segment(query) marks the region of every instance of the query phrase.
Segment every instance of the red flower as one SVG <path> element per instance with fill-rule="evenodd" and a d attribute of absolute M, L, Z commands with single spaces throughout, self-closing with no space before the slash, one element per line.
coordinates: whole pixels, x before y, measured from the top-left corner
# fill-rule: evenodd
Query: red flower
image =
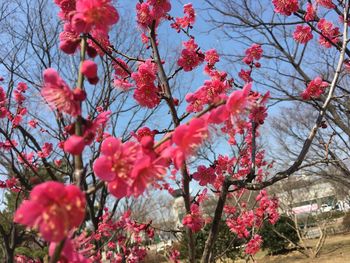
<path fill-rule="evenodd" d="M 193 173 L 192 176 L 193 179 L 199 181 L 199 185 L 204 186 L 205 186 L 208 184 L 210 184 L 214 183 L 216 177 L 215 174 L 215 170 L 211 167 L 208 168 L 203 165 L 199 165 L 197 168 L 197 172 Z"/>
<path fill-rule="evenodd" d="M 78 33 L 89 33 L 92 29 L 101 31 L 105 34 L 107 34 L 113 24 L 117 23 L 119 19 L 119 15 L 116 9 L 112 5 L 110 0 L 76 0 L 76 13 L 72 19 L 72 23 L 74 30 Z"/>
<path fill-rule="evenodd" d="M 316 16 L 316 12 L 312 4 L 313 3 L 308 3 L 306 10 L 305 16 L 305 20 L 306 22 L 314 20 Z"/>
<path fill-rule="evenodd" d="M 84 137 L 75 135 L 71 135 L 64 143 L 64 151 L 74 155 L 80 155 L 83 151 L 85 147 L 85 142 Z"/>
<path fill-rule="evenodd" d="M 327 48 L 330 48 L 332 45 L 332 43 L 337 43 L 339 40 L 339 36 L 340 34 L 339 29 L 338 27 L 334 27 L 333 23 L 323 18 L 321 18 L 317 24 L 318 29 L 320 29 L 322 34 L 319 39 L 319 43 L 323 46 Z"/>
<path fill-rule="evenodd" d="M 309 83 L 306 89 L 301 95 L 301 96 L 304 100 L 308 100 L 312 98 L 317 98 L 321 96 L 324 92 L 326 87 L 327 88 L 329 85 L 329 84 L 321 79 L 321 77 L 317 77 Z"/>
<path fill-rule="evenodd" d="M 98 71 L 97 65 L 96 63 L 90 60 L 86 60 L 82 63 L 81 70 L 82 74 L 86 76 L 89 82 L 89 83 L 94 85 L 97 84 L 98 80 L 99 80 L 97 74 L 97 69 Z"/>
<path fill-rule="evenodd" d="M 81 111 L 79 101 L 75 97 L 73 92 L 63 80 L 62 80 L 55 69 L 49 68 L 44 71 L 43 75 L 44 81 L 44 85 L 41 91 L 41 94 L 45 99 L 51 107 L 74 116 L 80 115 Z"/>
<path fill-rule="evenodd" d="M 260 235 L 256 234 L 252 237 L 252 238 L 247 244 L 247 245 L 245 249 L 245 253 L 251 255 L 253 255 L 257 253 L 258 252 L 263 241 Z"/>
<path fill-rule="evenodd" d="M 322 6 L 326 8 L 331 9 L 335 8 L 335 6 L 332 2 L 332 0 L 316 0 L 316 4 L 317 3 Z"/>
<path fill-rule="evenodd" d="M 195 204 L 192 204 L 191 207 L 191 213 L 184 216 L 184 217 L 182 221 L 183 225 L 191 229 L 193 232 L 197 232 L 201 230 L 204 225 L 204 220 L 201 213 L 199 209 L 199 206 Z"/>
<path fill-rule="evenodd" d="M 206 50 L 205 56 L 205 60 L 209 65 L 214 66 L 220 59 L 218 54 L 216 50 L 215 49 L 211 49 L 207 51 Z"/>
<path fill-rule="evenodd" d="M 51 242 L 58 242 L 67 237 L 69 231 L 80 225 L 85 217 L 85 197 L 78 187 L 71 185 L 66 186 L 62 183 L 50 181 L 40 184 L 33 189 L 30 194 L 30 199 L 24 201 L 16 212 L 14 218 L 14 222 L 40 229 L 39 231 L 45 240 Z"/>
<path fill-rule="evenodd" d="M 60 41 L 60 45 L 59 46 L 62 51 L 68 54 L 74 54 L 78 47 L 80 43 L 80 39 L 79 34 L 76 33 L 73 29 L 71 24 L 67 22 L 67 23 L 64 24 L 64 31 L 60 33 L 59 37 Z"/>
<path fill-rule="evenodd" d="M 299 7 L 298 2 L 298 0 L 272 0 L 272 2 L 275 8 L 274 9 L 275 12 L 286 16 L 290 16 L 292 13 L 297 12 Z"/>
<path fill-rule="evenodd" d="M 184 7 L 183 6 L 185 16 L 180 18 L 176 18 L 175 21 L 175 23 L 171 24 L 172 28 L 176 29 L 179 33 L 181 28 L 187 29 L 185 28 L 190 27 L 192 27 L 193 26 L 195 22 L 196 14 L 191 3 L 187 3 L 189 4 L 185 4 Z"/>
<path fill-rule="evenodd" d="M 130 175 L 140 149 L 139 145 L 133 142 L 122 143 L 118 138 L 110 137 L 103 141 L 101 148 L 101 156 L 94 161 L 93 169 L 96 175 L 105 181 L 109 182 L 108 187 L 112 194 L 119 198 L 131 195 L 128 188 L 128 182 L 131 178 Z"/>
<path fill-rule="evenodd" d="M 295 30 L 293 34 L 293 37 L 295 41 L 301 43 L 301 44 L 305 44 L 313 38 L 312 31 L 310 27 L 309 26 L 297 25 Z"/>
<path fill-rule="evenodd" d="M 158 89 L 153 82 L 156 80 L 157 66 L 149 59 L 142 63 L 141 63 L 139 67 L 137 72 L 132 73 L 131 77 L 135 80 L 137 88 L 135 90 L 134 95 L 134 99 L 142 106 L 149 108 L 154 108 L 160 103 L 160 99 L 158 95 Z"/>
<path fill-rule="evenodd" d="M 202 62 L 204 57 L 203 54 L 198 51 L 197 50 L 198 46 L 195 42 L 193 38 L 188 41 L 183 43 L 184 48 L 181 53 L 181 55 L 177 62 L 180 67 L 183 67 L 184 71 L 191 71 L 196 67 Z"/>
<path fill-rule="evenodd" d="M 194 154 L 198 147 L 208 136 L 208 124 L 203 118 L 197 118 L 192 120 L 189 124 L 185 124 L 181 125 L 176 128 L 172 137 L 172 142 L 176 144 L 176 146 L 173 152 L 173 156 L 174 162 L 177 168 L 181 167 L 184 160 L 189 156 Z"/>
<path fill-rule="evenodd" d="M 252 83 L 248 83 L 250 84 L 245 85 L 243 89 L 241 90 L 234 91 L 229 97 L 226 104 L 226 108 L 233 116 L 241 114 L 243 110 L 247 107 L 248 103 L 248 98 L 252 85 Z"/>

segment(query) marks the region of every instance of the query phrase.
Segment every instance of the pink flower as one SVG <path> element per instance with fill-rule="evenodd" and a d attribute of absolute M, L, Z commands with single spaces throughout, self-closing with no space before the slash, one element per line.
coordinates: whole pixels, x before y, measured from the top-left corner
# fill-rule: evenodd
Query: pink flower
<path fill-rule="evenodd" d="M 201 63 L 203 62 L 203 58 L 204 58 L 203 54 L 199 51 L 197 50 L 198 46 L 194 41 L 194 39 L 190 39 L 189 41 L 183 43 L 184 49 L 182 50 L 180 58 L 178 60 L 177 64 L 181 67 L 183 67 L 184 71 L 191 71 Z"/>
<path fill-rule="evenodd" d="M 321 18 L 317 24 L 318 29 L 321 30 L 322 35 L 321 35 L 319 39 L 319 43 L 323 46 L 327 48 L 330 48 L 332 45 L 332 43 L 336 43 L 340 40 L 339 39 L 340 32 L 338 27 L 334 27 L 333 23 L 323 18 Z"/>
<path fill-rule="evenodd" d="M 321 96 L 324 92 L 326 87 L 327 88 L 329 85 L 329 84 L 321 79 L 321 77 L 317 77 L 309 83 L 305 91 L 302 92 L 301 96 L 304 100 L 308 100 L 312 98 L 317 98 Z"/>
<path fill-rule="evenodd" d="M 76 243 L 71 239 L 69 238 L 65 240 L 64 246 L 61 252 L 60 257 L 60 262 L 64 262 L 81 263 L 88 263 L 92 262 L 91 260 L 87 259 L 81 254 L 77 251 L 78 247 Z M 51 256 L 53 255 L 58 244 L 55 242 L 51 242 L 49 248 L 49 255 Z"/>
<path fill-rule="evenodd" d="M 49 181 L 36 186 L 30 193 L 30 199 L 24 201 L 16 212 L 14 218 L 14 222 L 32 227 L 37 228 L 45 240 L 51 242 L 58 242 L 67 237 L 69 231 L 80 225 L 84 219 L 85 215 L 85 197 L 78 187 L 71 185 L 65 186 L 64 184 L 57 182 Z"/>
<path fill-rule="evenodd" d="M 119 19 L 119 15 L 116 9 L 112 5 L 110 0 L 76 0 L 76 13 L 72 19 L 72 23 L 74 30 L 78 33 L 89 33 L 92 29 L 101 31 L 105 34 L 107 34 L 113 24 L 117 23 Z"/>
<path fill-rule="evenodd" d="M 33 119 L 29 121 L 28 124 L 30 127 L 35 128 L 37 127 L 38 123 L 38 121 L 34 119 Z"/>
<path fill-rule="evenodd" d="M 201 230 L 204 225 L 204 220 L 201 213 L 199 209 L 199 206 L 195 204 L 192 204 L 191 207 L 191 213 L 186 215 L 185 216 L 182 221 L 183 225 L 191 229 L 192 231 L 193 232 L 197 232 Z"/>
<path fill-rule="evenodd" d="M 79 34 L 76 33 L 73 29 L 71 23 L 68 22 L 64 24 L 64 31 L 60 33 L 59 37 L 60 41 L 60 45 L 59 46 L 62 51 L 68 54 L 74 54 L 80 44 L 80 39 Z"/>
<path fill-rule="evenodd" d="M 177 127 L 174 132 L 172 138 L 172 142 L 176 144 L 173 154 L 174 161 L 177 168 L 181 167 L 184 160 L 189 156 L 195 153 L 197 149 L 208 136 L 208 124 L 203 118 L 197 118 L 192 120 L 189 124 L 184 124 Z"/>
<path fill-rule="evenodd" d="M 97 75 L 97 67 L 96 63 L 90 60 L 85 60 L 82 64 L 81 70 L 82 74 L 86 76 L 90 84 L 95 85 L 98 83 L 99 79 Z"/>
<path fill-rule="evenodd" d="M 263 240 L 262 239 L 260 235 L 256 234 L 252 237 L 252 238 L 247 244 L 247 245 L 245 249 L 245 253 L 251 255 L 252 255 L 256 254 L 259 250 L 261 246 Z"/>
<path fill-rule="evenodd" d="M 316 0 L 316 3 L 326 8 L 331 9 L 335 8 L 335 6 L 332 2 L 332 0 Z"/>
<path fill-rule="evenodd" d="M 211 167 L 208 168 L 203 165 L 199 165 L 197 168 L 197 172 L 193 173 L 192 176 L 193 179 L 199 181 L 199 185 L 204 186 L 205 186 L 208 184 L 210 184 L 214 183 L 216 177 L 215 174 L 215 170 Z"/>
<path fill-rule="evenodd" d="M 129 67 L 125 61 L 119 58 L 116 58 L 116 60 L 117 62 L 114 61 L 112 62 L 114 70 L 115 70 L 115 75 L 120 78 L 125 78 L 129 76 L 129 72 L 131 71 Z"/>
<path fill-rule="evenodd" d="M 189 4 L 185 4 L 184 7 L 183 6 L 185 16 L 180 18 L 176 18 L 175 21 L 175 23 L 171 24 L 172 28 L 176 29 L 179 33 L 181 28 L 185 29 L 193 26 L 195 22 L 196 14 L 194 9 L 191 3 L 187 3 Z"/>
<path fill-rule="evenodd" d="M 170 11 L 171 9 L 171 5 L 169 1 L 170 0 L 147 0 L 147 3 L 151 5 L 153 7 L 152 12 L 154 19 L 160 19 L 164 17 L 165 17 L 166 13 Z"/>
<path fill-rule="evenodd" d="M 274 9 L 275 12 L 286 16 L 290 16 L 293 13 L 298 11 L 299 7 L 298 0 L 272 0 L 272 2 L 275 8 Z"/>
<path fill-rule="evenodd" d="M 242 90 L 238 90 L 233 92 L 229 97 L 226 103 L 226 108 L 230 113 L 232 116 L 240 115 L 247 106 L 249 104 L 248 97 L 250 93 L 252 85 L 252 83 L 247 83 Z"/>
<path fill-rule="evenodd" d="M 108 187 L 112 194 L 119 198 L 133 194 L 129 192 L 128 183 L 131 178 L 131 173 L 137 158 L 138 153 L 140 149 L 139 145 L 133 142 L 122 143 L 118 138 L 110 137 L 103 141 L 101 148 L 101 156 L 94 161 L 93 169 L 96 175 L 103 180 L 109 182 Z"/>
<path fill-rule="evenodd" d="M 206 50 L 205 56 L 205 60 L 209 65 L 213 66 L 220 60 L 219 57 L 219 56 L 216 50 L 215 49 L 211 49 L 207 51 Z"/>
<path fill-rule="evenodd" d="M 253 43 L 247 50 L 246 48 L 245 55 L 246 55 L 242 62 L 244 62 L 249 65 L 250 64 L 255 60 L 260 60 L 262 56 L 263 52 L 261 45 Z"/>
<path fill-rule="evenodd" d="M 305 17 L 305 21 L 307 22 L 312 21 L 314 20 L 316 16 L 316 12 L 314 8 L 312 3 L 308 3 L 306 10 Z"/>
<path fill-rule="evenodd" d="M 144 2 L 142 3 L 138 3 L 136 4 L 137 16 L 137 22 L 142 28 L 146 28 L 152 24 L 153 18 L 151 14 L 151 9 L 149 4 Z"/>
<path fill-rule="evenodd" d="M 137 88 L 135 89 L 134 96 L 135 100 L 142 106 L 149 108 L 154 108 L 160 103 L 160 99 L 158 95 L 158 89 L 155 85 L 154 82 L 156 79 L 157 67 L 155 63 L 154 63 L 149 59 L 142 63 L 141 63 L 139 67 L 137 72 L 132 73 L 131 77 L 135 80 Z"/>
<path fill-rule="evenodd" d="M 41 151 L 38 151 L 38 157 L 43 158 L 47 158 L 51 153 L 53 149 L 53 144 L 51 143 L 47 143 L 46 141 L 43 146 Z"/>
<path fill-rule="evenodd" d="M 310 27 L 309 26 L 297 25 L 295 30 L 293 34 L 293 37 L 295 41 L 301 43 L 301 44 L 305 44 L 313 38 L 312 31 Z"/>
<path fill-rule="evenodd" d="M 61 12 L 59 13 L 59 17 L 62 19 L 69 20 L 72 14 L 75 10 L 75 4 L 76 0 L 54 0 L 55 3 L 61 8 Z"/>
<path fill-rule="evenodd" d="M 85 60 L 82 64 L 81 70 L 82 74 L 83 74 L 88 78 L 96 78 L 97 76 L 97 67 L 96 63 L 90 60 Z"/>
<path fill-rule="evenodd" d="M 161 19 L 165 18 L 167 13 L 171 10 L 171 5 L 169 1 L 167 0 L 148 0 L 145 2 L 141 3 L 137 3 L 136 7 L 137 15 L 137 21 L 140 26 L 144 29 L 152 25 L 153 21 L 155 21 L 155 23 L 156 27 L 157 27 Z"/>
<path fill-rule="evenodd" d="M 251 72 L 253 72 L 249 69 L 250 70 L 245 70 L 241 69 L 241 70 L 238 75 L 239 75 L 240 78 L 246 83 L 252 82 L 254 80 L 251 77 Z"/>
<path fill-rule="evenodd" d="M 45 70 L 43 74 L 44 82 L 43 87 L 41 91 L 41 94 L 45 99 L 51 107 L 71 115 L 74 116 L 80 115 L 81 111 L 79 101 L 75 97 L 72 91 L 65 82 L 61 79 L 56 70 L 50 68 Z"/>
<path fill-rule="evenodd" d="M 85 142 L 84 137 L 75 135 L 71 135 L 64 143 L 64 151 L 74 155 L 80 155 L 83 151 L 85 147 Z"/>

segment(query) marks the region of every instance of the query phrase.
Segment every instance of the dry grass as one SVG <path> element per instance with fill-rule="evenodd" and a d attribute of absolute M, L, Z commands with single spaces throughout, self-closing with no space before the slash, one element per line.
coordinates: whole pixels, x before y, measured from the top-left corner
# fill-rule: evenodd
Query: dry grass
<path fill-rule="evenodd" d="M 283 255 L 269 256 L 262 252 L 258 253 L 255 258 L 258 263 L 350 263 L 350 233 L 347 234 L 331 236 L 326 239 L 326 243 L 322 249 L 319 257 L 315 259 L 311 259 L 307 258 L 299 252 L 295 251 Z M 168 262 L 160 255 L 154 254 L 149 256 L 145 262 L 149 263 L 153 263 Z M 314 245 L 317 240 L 310 240 L 308 245 Z M 236 260 L 235 263 L 245 263 L 245 260 Z M 228 263 L 234 263 L 230 260 L 225 262 Z"/>
<path fill-rule="evenodd" d="M 322 249 L 319 257 L 315 259 L 311 259 L 307 258 L 300 253 L 296 251 L 289 253 L 285 255 L 273 256 L 267 256 L 262 253 L 258 254 L 256 258 L 259 263 L 346 263 L 350 262 L 350 232 L 349 234 L 332 236 L 328 237 L 324 246 Z M 313 240 L 309 240 L 309 245 L 312 245 L 317 241 Z"/>

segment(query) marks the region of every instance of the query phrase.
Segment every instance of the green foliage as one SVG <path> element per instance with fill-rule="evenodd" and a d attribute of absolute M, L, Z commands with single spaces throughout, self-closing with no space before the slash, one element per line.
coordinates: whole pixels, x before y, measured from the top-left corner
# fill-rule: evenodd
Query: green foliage
<path fill-rule="evenodd" d="M 297 233 L 295 229 L 293 220 L 286 216 L 282 216 L 274 226 L 269 221 L 265 221 L 261 229 L 259 234 L 262 236 L 263 240 L 262 249 L 267 250 L 271 254 L 277 254 L 285 251 L 290 243 L 287 239 L 297 244 L 299 240 Z M 276 232 L 280 233 L 282 235 L 278 235 Z M 284 237 L 280 236 L 283 235 Z"/>
<path fill-rule="evenodd" d="M 48 254 L 47 247 L 46 247 L 43 249 L 39 248 L 36 246 L 35 248 L 21 247 L 16 248 L 15 250 L 15 254 L 18 255 L 23 255 L 29 258 L 34 259 L 44 259 L 44 257 Z"/>
<path fill-rule="evenodd" d="M 219 225 L 219 230 L 216 242 L 215 241 L 213 252 L 215 256 L 219 256 L 226 259 L 235 259 L 240 256 L 240 250 L 239 248 L 243 243 L 236 235 L 231 232 L 224 221 L 221 221 Z M 200 258 L 203 253 L 206 241 L 210 232 L 211 224 L 207 224 L 202 231 L 195 234 L 196 246 L 196 258 Z M 187 235 L 183 235 L 181 242 L 180 252 L 182 258 L 188 258 Z"/>

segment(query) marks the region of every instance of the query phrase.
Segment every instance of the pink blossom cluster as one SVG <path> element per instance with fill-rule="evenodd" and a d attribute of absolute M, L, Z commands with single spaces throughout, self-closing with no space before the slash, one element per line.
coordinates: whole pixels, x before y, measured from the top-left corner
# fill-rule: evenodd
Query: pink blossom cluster
<path fill-rule="evenodd" d="M 181 125 L 176 128 L 171 138 L 171 143 L 175 145 L 169 147 L 163 152 L 166 152 L 162 155 L 171 158 L 176 168 L 179 169 L 181 168 L 183 163 L 186 159 L 192 155 L 194 155 L 199 147 L 209 135 L 208 129 L 208 125 L 207 121 L 203 118 L 196 118 L 186 124 Z"/>
<path fill-rule="evenodd" d="M 202 63 L 204 59 L 204 55 L 199 49 L 197 44 L 196 44 L 194 39 L 187 40 L 189 41 L 183 43 L 184 48 L 181 52 L 181 55 L 177 62 L 177 64 L 181 67 L 182 67 L 185 72 L 191 71 L 197 67 L 198 65 Z"/>
<path fill-rule="evenodd" d="M 312 98 L 318 98 L 323 94 L 325 90 L 329 85 L 329 83 L 324 81 L 323 81 L 321 77 L 316 77 L 314 80 L 310 81 L 310 82 L 307 86 L 306 90 L 303 91 L 301 95 L 301 97 L 305 100 L 309 100 Z"/>
<path fill-rule="evenodd" d="M 272 2 L 274 6 L 274 10 L 275 12 L 286 16 L 290 16 L 293 13 L 297 12 L 299 8 L 299 5 L 298 0 L 272 0 Z"/>
<path fill-rule="evenodd" d="M 57 71 L 52 68 L 44 70 L 43 77 L 44 81 L 42 91 L 41 89 L 41 94 L 48 103 L 52 108 L 57 110 L 68 114 L 72 116 L 77 116 L 81 114 L 80 102 L 81 102 L 84 96 L 80 94 L 82 91 L 76 89 L 75 91 L 70 89 L 70 87 L 62 80 Z"/>
<path fill-rule="evenodd" d="M 141 106 L 149 108 L 153 108 L 157 106 L 160 102 L 159 92 L 159 88 L 154 83 L 156 79 L 157 69 L 157 64 L 153 63 L 151 59 L 149 59 L 139 65 L 137 72 L 132 73 L 131 77 L 133 78 L 136 83 L 136 88 L 134 92 L 134 98 Z"/>
<path fill-rule="evenodd" d="M 39 232 L 46 241 L 53 242 L 58 242 L 67 237 L 70 231 L 79 226 L 83 222 L 85 215 L 85 197 L 78 187 L 71 185 L 65 186 L 64 184 L 57 182 L 49 181 L 36 186 L 31 192 L 29 200 L 24 200 L 15 214 L 14 219 L 15 222 L 34 228 L 38 228 Z"/>
<path fill-rule="evenodd" d="M 340 32 L 338 27 L 334 27 L 333 23 L 332 22 L 325 19 L 326 18 L 322 18 L 318 21 L 317 26 L 317 28 L 320 30 L 322 35 L 320 35 L 319 40 L 320 45 L 325 46 L 323 47 L 330 48 L 332 45 L 332 43 L 335 44 L 339 41 L 339 38 Z"/>
<path fill-rule="evenodd" d="M 208 167 L 208 168 L 203 165 L 199 165 L 196 172 L 192 174 L 192 178 L 200 183 L 198 185 L 205 186 L 208 184 L 213 184 L 215 181 L 216 177 L 215 173 L 215 169 L 212 167 Z"/>
<path fill-rule="evenodd" d="M 238 237 L 242 239 L 248 239 L 251 235 L 250 241 L 247 243 L 245 251 L 246 254 L 254 255 L 260 248 L 262 241 L 262 237 L 256 234 L 254 236 L 252 232 L 255 232 L 261 228 L 265 219 L 267 219 L 273 224 L 275 224 L 279 218 L 278 209 L 278 204 L 277 199 L 268 197 L 266 190 L 262 190 L 259 194 L 256 199 L 258 205 L 257 208 L 251 210 L 247 209 L 247 205 L 244 203 L 241 204 L 241 211 L 236 208 L 237 207 L 226 205 L 224 211 L 227 216 L 226 223 L 227 225 L 233 233 L 237 234 Z M 239 192 L 236 194 L 240 196 L 246 191 L 243 190 Z"/>
<path fill-rule="evenodd" d="M 194 93 L 188 93 L 186 96 L 186 101 L 188 104 L 187 109 L 186 107 L 187 112 L 198 112 L 202 111 L 205 105 L 209 105 L 220 101 L 226 98 L 227 91 L 231 88 L 231 84 L 229 80 L 227 80 L 227 74 L 224 72 L 220 72 L 215 70 L 209 69 L 211 78 L 210 80 L 206 80 L 202 86 L 197 89 Z"/>
<path fill-rule="evenodd" d="M 64 30 L 60 35 L 60 46 L 61 50 L 68 54 L 74 54 L 80 43 L 80 38 L 79 34 L 84 33 L 88 33 L 100 42 L 104 46 L 109 47 L 108 33 L 113 25 L 119 21 L 119 15 L 117 11 L 113 6 L 110 0 L 54 0 L 60 9 L 59 17 L 65 22 L 64 26 Z M 95 56 L 97 52 L 101 52 L 98 47 L 95 46 L 92 41 L 89 41 L 88 53 L 91 57 Z"/>
<path fill-rule="evenodd" d="M 259 251 L 263 241 L 261 236 L 257 234 L 255 234 L 249 241 L 246 246 L 245 251 L 246 254 L 250 255 L 254 255 Z"/>
<path fill-rule="evenodd" d="M 13 128 L 17 128 L 20 125 L 23 120 L 24 116 L 27 115 L 27 109 L 24 105 L 25 99 L 26 101 L 25 92 L 26 92 L 28 88 L 26 84 L 22 82 L 19 82 L 14 92 L 14 98 L 17 107 L 15 111 L 15 114 L 12 114 L 8 109 L 7 111 L 6 107 L 2 107 L 3 111 L 3 115 L 5 118 L 5 114 L 11 122 Z M 6 97 L 3 103 L 5 106 L 6 99 Z"/>
<path fill-rule="evenodd" d="M 8 189 L 14 192 L 16 192 L 20 191 L 21 188 L 19 187 L 19 183 L 17 178 L 13 177 L 11 178 L 4 180 L 6 181 L 1 181 L 0 179 L 0 188 L 4 189 Z"/>
<path fill-rule="evenodd" d="M 316 0 L 316 3 L 319 5 L 324 7 L 328 9 L 332 9 L 336 7 L 335 6 L 332 1 L 333 0 Z"/>
<path fill-rule="evenodd" d="M 313 37 L 311 28 L 309 26 L 297 25 L 293 34 L 293 37 L 296 42 L 303 44 L 305 44 L 310 41 Z"/>
<path fill-rule="evenodd" d="M 131 211 L 125 212 L 121 217 L 116 220 L 114 219 L 112 214 L 106 208 L 105 211 L 99 220 L 98 226 L 97 230 L 93 232 L 89 235 L 84 232 L 73 240 L 76 245 L 76 251 L 83 256 L 90 259 L 93 262 L 102 262 L 102 251 L 106 252 L 107 260 L 120 263 L 123 262 L 123 255 L 128 262 L 141 262 L 147 256 L 147 251 L 143 244 L 144 240 L 152 240 L 154 237 L 154 230 L 149 223 L 138 223 L 131 218 Z M 96 242 L 105 243 L 104 249 L 94 252 Z"/>
<path fill-rule="evenodd" d="M 5 118 L 7 113 L 6 103 L 7 101 L 5 90 L 0 85 L 0 119 L 3 118 Z"/>
<path fill-rule="evenodd" d="M 153 150 L 153 138 L 150 136 L 145 136 L 140 143 L 131 141 L 123 143 L 117 138 L 113 137 L 110 137 L 104 140 L 101 147 L 101 155 L 94 163 L 93 169 L 96 175 L 108 183 L 108 188 L 111 194 L 118 198 L 132 195 L 137 196 L 141 195 L 146 190 L 147 186 L 157 180 L 161 179 L 165 173 L 168 162 Z"/>
<path fill-rule="evenodd" d="M 63 145 L 64 150 L 69 153 L 74 155 L 78 155 L 82 153 L 85 147 L 86 146 L 92 144 L 95 138 L 98 142 L 102 140 L 103 136 L 103 131 L 106 126 L 111 114 L 111 111 L 103 111 L 96 116 L 93 120 L 87 120 L 83 119 L 84 121 L 82 125 L 82 136 L 75 135 L 75 125 L 73 124 L 69 125 L 65 127 L 66 132 L 70 135 Z"/>
<path fill-rule="evenodd" d="M 155 26 L 158 26 L 160 21 L 164 18 L 165 18 L 167 13 L 171 10 L 171 5 L 169 1 L 170 0 L 148 0 L 141 3 L 136 3 L 137 22 L 141 28 L 145 29 L 148 27 L 152 27 L 152 23 L 155 23 Z"/>
<path fill-rule="evenodd" d="M 308 3 L 307 5 L 306 12 L 304 18 L 306 22 L 313 21 L 315 19 L 316 15 L 316 10 L 314 8 L 312 3 Z"/>
<path fill-rule="evenodd" d="M 97 65 L 96 63 L 90 60 L 86 60 L 82 62 L 81 71 L 84 76 L 88 79 L 89 83 L 95 85 L 98 83 L 99 79 L 97 75 L 97 69 L 98 71 Z"/>
<path fill-rule="evenodd" d="M 242 69 L 239 73 L 239 77 L 246 83 L 252 82 L 251 73 L 254 65 L 256 68 L 260 68 L 261 66 L 260 62 L 257 62 L 261 59 L 263 52 L 261 45 L 253 43 L 245 52 L 245 56 L 242 61 L 246 64 L 249 65 L 250 69 L 246 70 Z"/>
<path fill-rule="evenodd" d="M 184 216 L 183 220 L 182 221 L 183 225 L 189 228 L 194 232 L 197 232 L 201 230 L 205 223 L 201 212 L 199 206 L 196 204 L 192 204 L 191 207 L 191 213 Z"/>
<path fill-rule="evenodd" d="M 123 90 L 127 90 L 132 87 L 132 85 L 127 79 L 129 76 L 131 71 L 129 67 L 125 61 L 119 58 L 116 58 L 116 61 L 113 61 L 114 75 L 114 86 Z"/>
<path fill-rule="evenodd" d="M 84 256 L 84 251 L 80 251 L 81 241 L 81 236 L 83 235 L 81 235 L 74 239 L 68 238 L 65 240 L 63 248 L 60 254 L 59 262 L 65 262 L 84 263 L 90 263 L 94 262 L 91 259 Z M 49 248 L 49 255 L 52 257 L 59 243 L 55 242 L 51 242 Z"/>
<path fill-rule="evenodd" d="M 183 8 L 184 14 L 184 16 L 182 17 L 178 17 L 176 18 L 174 23 L 171 24 L 171 27 L 177 30 L 177 32 L 180 32 L 182 27 L 182 29 L 192 28 L 195 22 L 196 16 L 195 10 L 194 9 L 191 3 L 187 3 L 189 4 L 185 4 Z"/>

